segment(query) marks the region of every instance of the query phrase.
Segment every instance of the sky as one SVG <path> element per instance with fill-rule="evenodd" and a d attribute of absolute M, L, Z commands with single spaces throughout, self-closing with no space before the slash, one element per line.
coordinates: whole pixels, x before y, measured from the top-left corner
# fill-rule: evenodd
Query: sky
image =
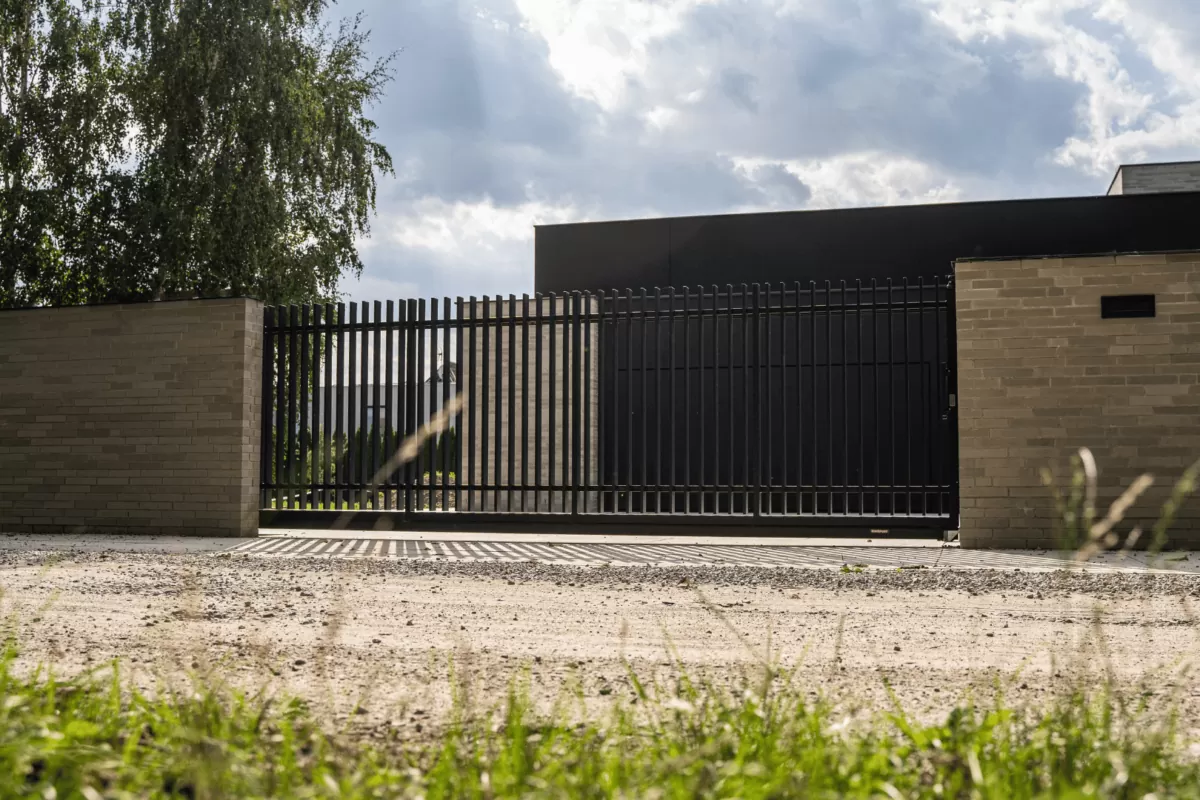
<path fill-rule="evenodd" d="M 395 162 L 396 175 L 381 179 L 371 235 L 360 243 L 364 274 L 341 287 L 350 300 L 532 292 L 534 225 L 637 217 L 1102 194 L 1120 163 L 1200 159 L 1200 2 L 1193 0 L 427 0 L 341 0 L 330 10 L 338 17 L 362 12 L 376 55 L 396 51 L 393 81 L 371 113 Z"/>

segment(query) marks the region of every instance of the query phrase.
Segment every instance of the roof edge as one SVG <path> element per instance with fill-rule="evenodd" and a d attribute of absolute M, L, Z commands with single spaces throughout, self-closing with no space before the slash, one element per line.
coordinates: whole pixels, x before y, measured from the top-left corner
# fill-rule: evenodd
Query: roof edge
<path fill-rule="evenodd" d="M 534 229 L 633 223 L 642 222 L 659 222 L 669 220 L 684 220 L 795 214 L 832 214 L 886 210 L 961 207 L 989 205 L 1011 205 L 1077 201 L 1137 202 L 1144 197 L 1179 197 L 1200 195 L 1198 191 L 1127 195 L 1077 195 L 1025 198 L 1011 198 L 933 203 L 916 203 L 889 205 L 876 205 L 811 209 L 807 208 L 728 212 L 705 214 L 669 215 L 653 217 L 641 217 L 583 220 L 572 222 L 533 224 Z"/>
<path fill-rule="evenodd" d="M 1174 250 L 1138 250 L 1059 254 L 1049 254 L 1025 256 L 967 257 L 954 259 L 953 264 L 1033 260 L 1069 259 L 1126 256 L 1180 255 L 1185 254 L 1196 254 L 1200 257 L 1200 249 L 1178 249 Z"/>

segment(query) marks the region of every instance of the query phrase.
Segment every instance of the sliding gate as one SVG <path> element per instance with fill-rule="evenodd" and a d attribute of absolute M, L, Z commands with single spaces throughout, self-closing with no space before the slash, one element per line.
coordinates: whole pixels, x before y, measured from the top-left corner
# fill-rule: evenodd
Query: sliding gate
<path fill-rule="evenodd" d="M 494 530 L 506 525 L 519 527 L 659 523 L 925 529 L 932 532 L 958 527 L 958 493 L 952 284 L 948 278 L 891 284 L 757 285 L 465 299 L 276 307 L 266 309 L 263 390 L 262 523 L 267 526 L 408 527 Z"/>

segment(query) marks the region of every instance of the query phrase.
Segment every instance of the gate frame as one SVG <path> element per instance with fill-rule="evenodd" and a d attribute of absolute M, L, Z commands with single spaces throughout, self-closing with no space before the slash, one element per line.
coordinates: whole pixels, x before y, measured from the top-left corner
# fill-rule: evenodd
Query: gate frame
<path fill-rule="evenodd" d="M 580 487 L 578 458 L 574 459 L 574 488 L 557 490 L 570 492 L 570 511 L 529 513 L 500 511 L 362 510 L 278 508 L 259 508 L 259 525 L 264 528 L 303 528 L 390 531 L 402 530 L 464 532 L 513 531 L 559 533 L 601 532 L 608 534 L 666 533 L 683 525 L 702 529 L 708 533 L 743 533 L 751 531 L 758 535 L 802 537 L 837 536 L 890 536 L 902 532 L 906 538 L 939 538 L 950 541 L 950 532 L 958 530 L 961 511 L 958 408 L 957 329 L 954 271 L 940 277 L 946 290 L 945 371 L 946 391 L 943 398 L 949 400 L 943 414 L 948 441 L 944 443 L 944 468 L 950 479 L 947 483 L 948 514 L 942 515 L 882 515 L 805 513 L 793 515 L 761 515 L 761 499 L 753 514 L 592 512 L 579 511 L 579 492 L 604 492 L 603 487 Z M 280 394 L 295 395 L 295 380 L 287 390 L 274 384 L 272 371 L 277 360 L 283 365 L 282 352 L 276 357 L 272 347 L 271 357 L 263 359 L 262 398 L 269 412 L 272 395 Z M 579 292 L 534 296 L 539 314 L 542 298 L 549 298 L 553 307 L 556 297 L 566 304 L 574 300 L 575 312 L 569 324 L 564 311 L 562 325 L 573 324 L 575 328 L 572 345 L 579 350 Z M 264 412 L 261 444 L 264 449 L 262 464 L 262 494 L 265 498 L 273 483 L 267 480 L 272 439 L 270 429 L 272 415 Z M 300 330 L 315 330 L 320 320 L 319 313 L 310 323 L 308 306 L 304 307 L 301 321 L 295 318 L 296 306 L 291 306 L 290 328 L 300 322 Z M 571 414 L 578 417 L 580 374 L 561 378 L 573 380 Z M 397 330 L 411 332 L 417 330 L 416 319 L 404 319 L 403 309 L 407 303 L 403 299 Z M 456 335 L 457 367 L 460 381 L 463 371 L 463 337 Z M 618 295 L 601 292 L 585 294 L 603 302 Z M 464 431 L 460 409 L 456 435 L 461 444 Z M 308 345 L 305 341 L 302 354 L 303 370 L 308 368 Z M 379 319 L 369 325 L 364 318 L 361 327 L 366 331 L 383 324 Z M 496 296 L 491 302 L 511 302 L 521 298 Z M 580 434 L 578 420 L 572 426 L 572 438 L 578 441 Z M 462 298 L 457 303 L 460 326 L 467 320 L 462 314 Z M 475 324 L 475 298 L 471 298 L 471 325 Z M 424 484 L 406 485 L 404 491 L 421 490 Z M 267 313 L 263 327 L 270 327 L 273 314 Z M 606 315 L 601 309 L 598 319 L 602 326 Z M 449 341 L 448 318 L 444 338 Z M 592 312 L 588 311 L 589 330 L 592 324 Z M 276 441 L 275 450 L 282 449 L 282 441 Z M 435 342 L 437 337 L 436 328 L 431 329 Z M 448 394 L 450 388 L 446 384 L 442 394 Z M 307 428 L 307 418 L 302 416 L 301 422 Z M 909 289 L 916 288 L 906 281 L 904 285 Z M 271 335 L 265 332 L 264 345 Z M 357 325 L 352 316 L 349 326 Z M 441 484 L 447 480 L 443 470 Z M 444 298 L 446 304 L 452 303 L 451 298 Z M 574 354 L 577 366 L 580 355 Z M 379 302 L 374 302 L 378 314 Z M 671 319 L 675 319 L 672 304 Z"/>

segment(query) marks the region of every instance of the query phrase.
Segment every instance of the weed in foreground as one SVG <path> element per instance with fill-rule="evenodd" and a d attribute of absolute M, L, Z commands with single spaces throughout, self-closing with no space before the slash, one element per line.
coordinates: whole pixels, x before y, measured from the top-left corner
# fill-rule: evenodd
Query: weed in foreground
<path fill-rule="evenodd" d="M 631 670 L 626 691 L 601 721 L 568 723 L 562 707 L 543 718 L 531 711 L 526 682 L 514 682 L 506 702 L 494 713 L 452 716 L 449 726 L 424 740 L 371 743 L 328 734 L 302 700 L 279 701 L 197 681 L 188 688 L 150 696 L 132 689 L 115 666 L 62 681 L 44 670 L 22 678 L 14 668 L 15 648 L 0 658 L 0 797 L 141 797 L 235 798 L 374 797 L 673 797 L 1103 797 L 1188 796 L 1200 793 L 1200 767 L 1169 715 L 1149 717 L 1142 706 L 1125 702 L 1105 689 L 1067 693 L 1040 711 L 964 705 L 933 726 L 914 722 L 898 711 L 862 721 L 837 720 L 829 706 L 809 699 L 786 679 L 722 687 L 678 677 L 668 685 L 646 685 Z"/>
<path fill-rule="evenodd" d="M 1153 556 L 1158 556 L 1168 541 L 1168 534 L 1182 505 L 1200 486 L 1200 459 L 1189 466 L 1174 484 L 1151 529 L 1149 539 L 1143 540 L 1143 528 L 1137 525 L 1122 537 L 1119 531 L 1120 524 L 1137 501 L 1154 483 L 1155 477 L 1147 472 L 1136 478 L 1109 507 L 1108 511 L 1101 517 L 1097 510 L 1098 466 L 1090 448 L 1083 447 L 1071 460 L 1071 478 L 1065 490 L 1058 487 L 1052 471 L 1047 467 L 1041 469 L 1041 481 L 1052 493 L 1055 508 L 1054 523 L 1058 546 L 1062 549 L 1075 552 L 1075 562 L 1084 563 L 1105 550 L 1118 550 L 1123 554 L 1140 546 Z"/>

